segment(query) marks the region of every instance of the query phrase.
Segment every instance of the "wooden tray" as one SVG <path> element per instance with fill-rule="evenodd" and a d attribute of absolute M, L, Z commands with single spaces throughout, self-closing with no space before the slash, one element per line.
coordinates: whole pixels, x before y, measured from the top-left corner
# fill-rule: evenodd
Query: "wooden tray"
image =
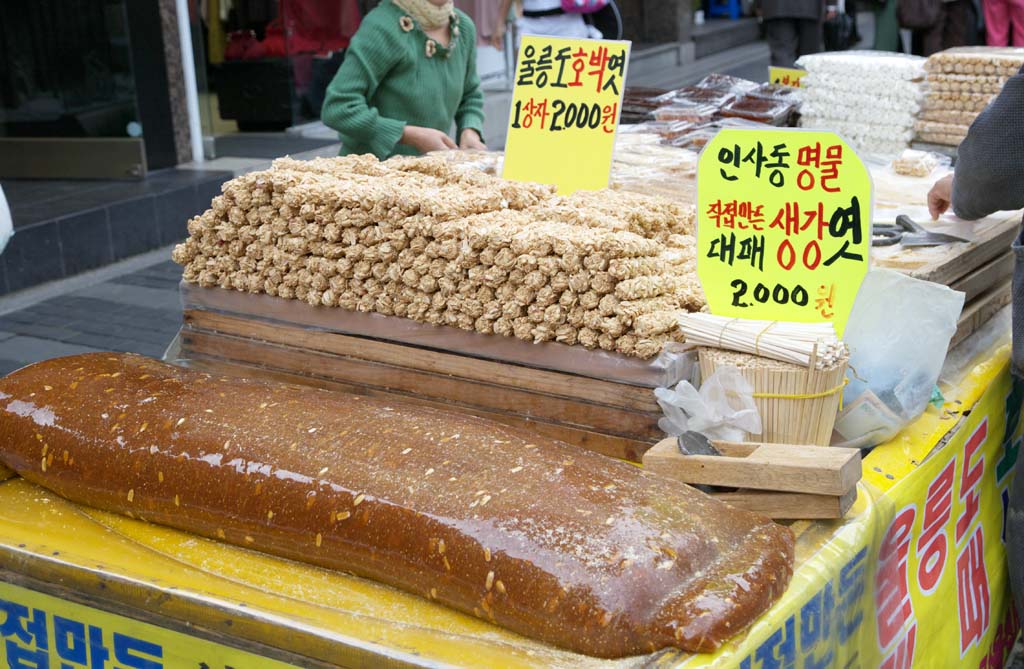
<path fill-rule="evenodd" d="M 664 435 L 656 425 L 661 414 L 652 389 L 534 368 L 365 338 L 307 329 L 200 310 L 187 310 L 181 334 L 181 355 L 200 367 L 238 372 L 380 396 L 395 396 L 422 404 L 454 408 L 536 432 L 615 457 L 638 461 L 645 450 Z"/>

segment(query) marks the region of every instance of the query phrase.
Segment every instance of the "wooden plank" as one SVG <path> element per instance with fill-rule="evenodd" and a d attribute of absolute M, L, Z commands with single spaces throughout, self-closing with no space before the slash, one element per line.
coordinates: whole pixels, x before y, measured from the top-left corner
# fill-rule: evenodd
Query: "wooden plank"
<path fill-rule="evenodd" d="M 965 306 L 958 322 L 958 327 L 950 343 L 951 348 L 957 345 L 981 327 L 1012 300 L 1012 294 L 1011 283 L 1007 282 L 1003 285 L 989 291 Z"/>
<path fill-rule="evenodd" d="M 985 233 L 977 240 L 969 245 L 960 253 L 952 257 L 946 257 L 907 273 L 913 277 L 931 281 L 945 285 L 949 285 L 999 256 L 1008 249 L 1018 233 L 1021 217 L 1019 213 L 1013 213 L 1008 218 Z"/>
<path fill-rule="evenodd" d="M 951 284 L 951 288 L 965 293 L 965 299 L 968 304 L 977 297 L 988 291 L 994 286 L 1000 286 L 1011 279 L 1014 266 L 1014 258 L 1012 252 L 1008 251 L 974 271 Z"/>
<path fill-rule="evenodd" d="M 450 403 L 434 401 L 418 396 L 380 390 L 346 383 L 313 375 L 306 375 L 207 356 L 201 353 L 193 353 L 189 358 L 189 367 L 211 373 L 257 378 L 270 381 L 315 387 L 336 391 L 388 399 L 396 399 L 420 406 L 425 406 L 445 411 L 460 411 L 481 417 L 527 433 L 540 435 L 608 456 L 639 463 L 644 452 L 651 447 L 653 442 L 637 440 L 594 432 L 566 425 L 537 420 L 502 412 L 491 412 Z"/>
<path fill-rule="evenodd" d="M 606 381 L 565 373 L 538 369 L 371 339 L 327 332 L 319 332 L 297 327 L 200 310 L 186 310 L 184 316 L 185 322 L 199 329 L 258 339 L 273 343 L 329 353 L 423 371 L 529 390 L 536 392 L 647 412 L 661 412 L 652 389 Z"/>
<path fill-rule="evenodd" d="M 690 484 L 835 496 L 840 496 L 852 489 L 861 478 L 860 450 L 801 445 L 713 442 L 722 455 L 684 455 L 679 452 L 674 437 L 657 443 L 643 457 L 644 469 Z"/>
<path fill-rule="evenodd" d="M 842 518 L 855 502 L 857 497 L 857 489 L 855 488 L 842 497 L 804 494 L 746 490 L 724 493 L 716 493 L 712 496 L 731 505 L 767 516 L 772 519 L 783 520 L 801 519 L 806 520 Z"/>
<path fill-rule="evenodd" d="M 318 352 L 227 335 L 195 330 L 182 330 L 183 354 L 198 351 L 213 356 L 336 379 L 344 382 L 456 402 L 465 406 L 502 411 L 581 427 L 585 429 L 637 439 L 652 440 L 663 436 L 656 423 L 662 414 L 638 412 L 477 382 Z"/>

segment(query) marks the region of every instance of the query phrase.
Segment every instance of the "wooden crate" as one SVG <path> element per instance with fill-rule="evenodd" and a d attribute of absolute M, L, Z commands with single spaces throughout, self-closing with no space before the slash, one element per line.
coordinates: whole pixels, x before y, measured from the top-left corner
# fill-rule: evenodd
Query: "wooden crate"
<path fill-rule="evenodd" d="M 568 373 L 545 370 L 362 337 L 322 331 L 198 309 L 186 309 L 181 337 L 181 355 L 200 368 L 235 372 L 377 396 L 397 397 L 420 404 L 452 408 L 552 437 L 608 455 L 639 462 L 644 452 L 664 435 L 656 425 L 662 414 L 651 388 L 601 380 Z"/>

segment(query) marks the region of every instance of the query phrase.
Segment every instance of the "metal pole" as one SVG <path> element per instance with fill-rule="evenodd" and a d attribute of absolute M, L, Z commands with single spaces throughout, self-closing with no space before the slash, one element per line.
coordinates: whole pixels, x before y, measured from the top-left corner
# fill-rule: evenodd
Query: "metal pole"
<path fill-rule="evenodd" d="M 203 142 L 198 101 L 198 92 L 195 69 L 191 31 L 188 8 L 188 0 L 176 0 L 176 10 L 179 35 L 181 59 L 185 88 L 192 158 L 194 162 L 204 162 Z"/>

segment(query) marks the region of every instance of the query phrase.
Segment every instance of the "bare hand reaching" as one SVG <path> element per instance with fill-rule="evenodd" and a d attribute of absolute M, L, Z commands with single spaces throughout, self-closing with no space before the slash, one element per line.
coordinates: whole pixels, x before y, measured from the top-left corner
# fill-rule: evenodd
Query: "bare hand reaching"
<path fill-rule="evenodd" d="M 432 128 L 408 125 L 404 130 L 400 142 L 412 147 L 424 154 L 435 151 L 453 150 L 458 148 L 454 141 L 445 133 Z"/>
<path fill-rule="evenodd" d="M 937 181 L 930 190 L 927 197 L 928 208 L 933 220 L 937 220 L 939 216 L 946 212 L 950 208 L 952 197 L 952 193 L 953 175 L 951 174 Z"/>
<path fill-rule="evenodd" d="M 487 148 L 477 131 L 468 128 L 463 130 L 461 134 L 459 147 L 463 150 L 473 150 L 486 151 Z"/>

